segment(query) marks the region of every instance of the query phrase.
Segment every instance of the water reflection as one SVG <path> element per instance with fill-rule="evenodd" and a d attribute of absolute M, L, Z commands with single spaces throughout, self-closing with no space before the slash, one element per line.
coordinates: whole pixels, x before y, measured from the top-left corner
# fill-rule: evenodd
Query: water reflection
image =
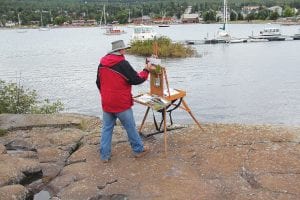
<path fill-rule="evenodd" d="M 50 200 L 51 198 L 50 193 L 47 191 L 43 190 L 39 192 L 40 193 L 35 194 L 33 200 Z"/>

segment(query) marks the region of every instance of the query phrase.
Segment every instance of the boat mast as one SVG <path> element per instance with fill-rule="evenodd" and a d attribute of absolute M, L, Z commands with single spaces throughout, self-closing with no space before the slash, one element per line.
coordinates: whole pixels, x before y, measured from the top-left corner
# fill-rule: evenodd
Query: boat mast
<path fill-rule="evenodd" d="M 20 14 L 18 12 L 18 22 L 20 28 L 21 25 Z"/>
<path fill-rule="evenodd" d="M 224 30 L 227 28 L 225 27 L 227 23 L 227 9 L 226 0 L 224 0 L 223 5 L 223 30 Z"/>
<path fill-rule="evenodd" d="M 100 22 L 100 26 L 102 26 L 102 22 L 103 14 L 103 10 L 101 15 Z"/>
<path fill-rule="evenodd" d="M 103 8 L 104 24 L 106 25 L 106 17 L 105 8 L 105 4 Z"/>
<path fill-rule="evenodd" d="M 104 25 L 106 25 L 106 15 L 105 10 L 105 6 L 104 4 L 103 8 L 100 20 L 100 26 L 102 26 L 102 21 L 104 17 Z"/>
<path fill-rule="evenodd" d="M 162 25 L 164 22 L 164 20 L 166 16 L 166 12 L 162 11 Z"/>
<path fill-rule="evenodd" d="M 41 28 L 43 26 L 43 22 L 42 11 L 41 12 L 41 20 L 40 24 L 41 22 Z"/>
<path fill-rule="evenodd" d="M 143 10 L 142 8 L 141 13 L 142 15 L 141 20 L 141 24 L 143 24 Z"/>
<path fill-rule="evenodd" d="M 229 23 L 228 22 L 228 13 L 227 0 L 225 0 L 225 24 Z"/>
<path fill-rule="evenodd" d="M 50 11 L 50 19 L 52 25 L 53 23 L 53 18 L 51 10 Z"/>
<path fill-rule="evenodd" d="M 130 8 L 129 11 L 128 23 L 131 23 L 130 12 Z"/>

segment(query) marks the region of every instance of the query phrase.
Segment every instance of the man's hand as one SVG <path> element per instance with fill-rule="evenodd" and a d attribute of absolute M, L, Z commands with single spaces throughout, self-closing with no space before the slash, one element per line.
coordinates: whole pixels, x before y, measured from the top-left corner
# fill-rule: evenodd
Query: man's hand
<path fill-rule="evenodd" d="M 147 71 L 152 71 L 156 69 L 155 65 L 154 67 L 150 62 L 145 65 L 145 69 L 149 70 Z"/>

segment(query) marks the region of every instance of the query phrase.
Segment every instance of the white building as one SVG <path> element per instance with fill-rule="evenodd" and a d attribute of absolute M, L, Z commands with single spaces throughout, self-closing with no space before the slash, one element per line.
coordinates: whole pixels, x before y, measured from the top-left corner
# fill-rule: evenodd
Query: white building
<path fill-rule="evenodd" d="M 282 7 L 278 6 L 274 6 L 267 9 L 274 12 L 276 12 L 280 15 L 278 16 L 282 16 L 282 11 L 283 11 Z"/>
<path fill-rule="evenodd" d="M 185 11 L 184 14 L 190 14 L 192 11 L 192 6 L 188 6 Z"/>
<path fill-rule="evenodd" d="M 183 14 L 181 17 L 181 22 L 184 23 L 199 23 L 200 19 L 199 21 L 199 14 Z"/>
<path fill-rule="evenodd" d="M 16 23 L 11 21 L 7 21 L 5 24 L 6 27 L 12 27 L 16 26 Z"/>

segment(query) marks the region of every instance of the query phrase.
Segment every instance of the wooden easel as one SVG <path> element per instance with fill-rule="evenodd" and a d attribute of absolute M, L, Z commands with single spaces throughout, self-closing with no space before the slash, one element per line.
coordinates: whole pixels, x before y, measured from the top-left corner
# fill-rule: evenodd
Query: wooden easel
<path fill-rule="evenodd" d="M 186 92 L 182 90 L 176 89 L 175 88 L 176 93 L 175 94 L 171 94 L 167 77 L 166 69 L 163 67 L 159 67 L 161 68 L 158 73 L 158 71 L 154 72 L 150 72 L 150 93 L 148 93 L 152 96 L 157 96 L 171 102 L 173 102 L 179 99 L 181 100 L 182 106 L 180 104 L 178 107 L 184 110 L 189 113 L 189 114 L 201 130 L 204 131 L 200 124 L 194 116 L 191 111 L 187 104 L 184 100 L 183 98 L 186 96 Z M 164 141 L 165 155 L 167 155 L 167 134 L 166 119 L 166 115 L 167 109 L 165 106 L 162 111 L 163 119 Z M 147 109 L 143 118 L 141 125 L 139 129 L 139 133 L 141 133 L 143 127 L 145 122 L 151 106 L 147 105 L 136 100 L 134 100 L 138 103 L 140 103 L 147 106 Z M 154 43 L 154 55 L 158 56 L 158 50 L 157 43 Z M 163 93 L 167 91 L 167 95 Z"/>

